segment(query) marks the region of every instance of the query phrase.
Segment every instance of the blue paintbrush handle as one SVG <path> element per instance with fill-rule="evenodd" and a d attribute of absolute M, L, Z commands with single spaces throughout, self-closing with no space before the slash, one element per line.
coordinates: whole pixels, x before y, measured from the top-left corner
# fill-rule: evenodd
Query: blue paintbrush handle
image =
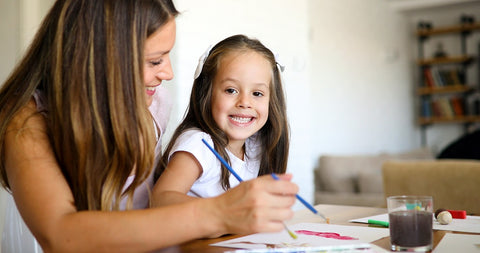
<path fill-rule="evenodd" d="M 202 141 L 213 153 L 219 160 L 235 177 L 239 182 L 240 182 L 244 181 L 242 179 L 230 166 L 220 155 L 213 147 L 211 147 L 205 139 L 202 139 Z M 319 215 L 326 220 L 325 216 L 320 213 L 311 205 L 300 196 L 296 193 L 296 198 L 304 205 L 315 214 Z M 276 173 L 271 173 L 272 177 L 276 180 L 280 180 L 279 179 L 275 174 Z"/>
<path fill-rule="evenodd" d="M 223 165 L 232 173 L 239 182 L 240 182 L 244 181 L 242 179 L 229 165 L 220 155 L 214 148 L 209 145 L 205 139 L 202 139 L 203 143 L 210 149 Z"/>
<path fill-rule="evenodd" d="M 326 220 L 326 219 L 323 214 L 319 213 L 315 208 L 300 196 L 301 195 L 296 194 L 296 198 L 306 207 L 315 214 L 319 215 Z M 278 176 L 274 173 L 271 173 L 272 176 L 275 180 L 279 180 Z"/>
<path fill-rule="evenodd" d="M 213 153 L 226 168 L 234 175 L 239 182 L 240 182 L 244 181 L 242 179 L 229 165 L 219 154 L 214 148 L 209 145 L 205 139 L 202 139 L 202 141 Z M 286 226 L 284 222 L 282 222 L 289 235 L 294 239 L 297 239 L 298 236 Z"/>

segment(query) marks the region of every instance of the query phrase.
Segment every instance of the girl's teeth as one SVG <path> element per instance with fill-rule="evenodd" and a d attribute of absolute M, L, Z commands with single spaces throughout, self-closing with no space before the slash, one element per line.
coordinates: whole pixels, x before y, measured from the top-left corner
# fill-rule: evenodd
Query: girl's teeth
<path fill-rule="evenodd" d="M 150 91 L 154 91 L 155 89 L 155 87 L 146 87 L 146 89 Z"/>
<path fill-rule="evenodd" d="M 232 119 L 233 120 L 239 123 L 247 123 L 251 121 L 251 119 L 249 116 L 248 118 L 244 117 L 231 117 Z"/>

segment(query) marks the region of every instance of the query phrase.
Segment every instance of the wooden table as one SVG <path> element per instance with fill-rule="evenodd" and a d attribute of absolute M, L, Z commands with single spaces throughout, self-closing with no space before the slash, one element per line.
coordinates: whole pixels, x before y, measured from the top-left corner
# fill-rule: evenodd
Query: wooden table
<path fill-rule="evenodd" d="M 316 205 L 315 208 L 320 212 L 330 218 L 330 224 L 357 226 L 370 226 L 366 224 L 348 222 L 348 220 L 371 216 L 385 213 L 387 212 L 386 208 L 379 208 L 336 205 Z M 157 251 L 163 253 L 198 252 L 215 253 L 228 251 L 232 251 L 235 249 L 228 248 L 209 246 L 210 244 L 239 237 L 235 235 L 229 235 L 213 239 L 200 239 L 191 241 L 180 245 L 174 246 Z M 325 221 L 320 217 L 313 214 L 307 209 L 303 209 L 296 212 L 292 220 L 285 223 L 289 225 L 306 222 L 311 223 L 324 223 Z M 387 250 L 390 249 L 390 237 L 384 237 L 371 243 Z M 433 247 L 435 248 L 447 231 L 440 231 L 434 230 L 433 235 Z"/>

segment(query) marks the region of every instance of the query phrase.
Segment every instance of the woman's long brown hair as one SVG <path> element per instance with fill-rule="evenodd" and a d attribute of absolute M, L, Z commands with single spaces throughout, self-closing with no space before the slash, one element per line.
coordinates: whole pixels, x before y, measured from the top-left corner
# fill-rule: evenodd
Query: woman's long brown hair
<path fill-rule="evenodd" d="M 131 206 L 134 189 L 147 178 L 153 166 L 155 141 L 152 125 L 152 118 L 146 106 L 143 78 L 144 52 L 144 44 L 147 38 L 159 28 L 178 14 L 171 0 L 59 0 L 54 5 L 44 20 L 29 49 L 0 90 L 0 181 L 5 188 L 9 189 L 5 165 L 5 152 L 4 139 L 7 126 L 17 111 L 29 101 L 36 90 L 40 91 L 45 97 L 46 119 L 48 135 L 60 167 L 71 189 L 78 210 L 118 210 L 121 196 L 125 195 L 129 197 L 128 206 Z M 122 189 L 132 170 L 135 170 L 135 179 L 124 193 Z"/>
<path fill-rule="evenodd" d="M 289 149 L 289 129 L 286 110 L 286 103 L 280 73 L 273 53 L 259 41 L 248 37 L 244 35 L 234 35 L 223 40 L 214 46 L 208 56 L 199 77 L 194 80 L 188 109 L 185 117 L 175 131 L 157 167 L 156 178 L 164 171 L 168 162 L 169 154 L 177 138 L 185 131 L 192 128 L 198 128 L 202 131 L 208 133 L 212 138 L 215 150 L 230 164 L 230 160 L 226 151 L 226 147 L 228 143 L 228 139 L 226 135 L 218 126 L 213 117 L 211 107 L 211 103 L 213 80 L 217 72 L 223 56 L 231 52 L 242 52 L 251 50 L 260 54 L 266 58 L 269 62 L 272 70 L 272 82 L 270 85 L 270 98 L 268 119 L 264 126 L 259 130 L 258 137 L 261 147 L 259 175 L 273 173 L 284 173 L 287 168 Z M 226 190 L 230 188 L 229 182 L 230 172 L 222 164 L 222 187 Z"/>

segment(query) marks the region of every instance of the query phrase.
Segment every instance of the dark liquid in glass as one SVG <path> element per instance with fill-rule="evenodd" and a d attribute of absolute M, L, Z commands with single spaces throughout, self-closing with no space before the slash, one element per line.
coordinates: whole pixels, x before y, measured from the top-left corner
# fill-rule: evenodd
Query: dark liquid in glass
<path fill-rule="evenodd" d="M 432 213 L 424 211 L 409 210 L 407 211 L 398 211 L 389 213 L 389 226 L 390 230 L 391 244 L 403 247 L 414 247 L 432 245 Z"/>

